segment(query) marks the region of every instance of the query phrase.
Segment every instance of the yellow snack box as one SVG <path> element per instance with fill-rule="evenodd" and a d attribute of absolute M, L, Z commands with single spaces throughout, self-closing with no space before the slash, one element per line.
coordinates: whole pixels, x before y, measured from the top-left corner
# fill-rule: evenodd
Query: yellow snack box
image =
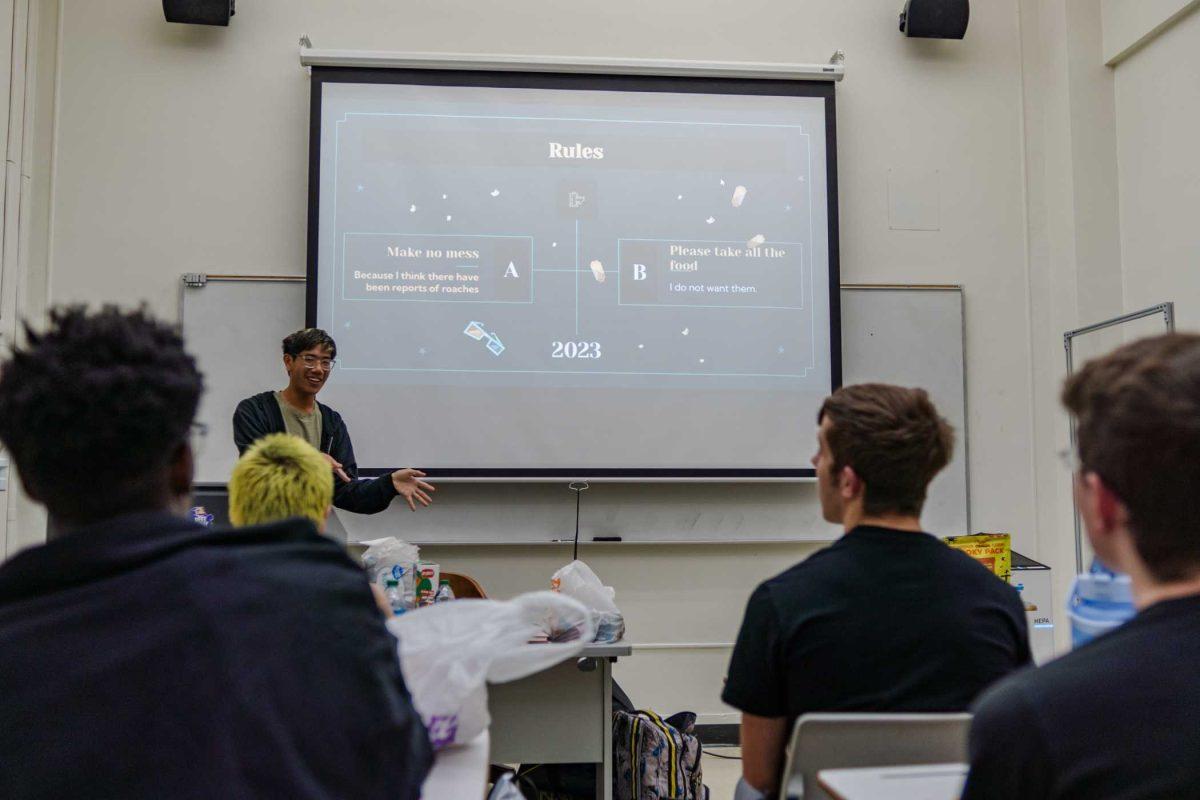
<path fill-rule="evenodd" d="M 946 537 L 945 541 L 949 546 L 965 553 L 981 563 L 1005 582 L 1009 582 L 1011 577 L 1011 535 L 1006 533 L 981 533 L 982 534 Z"/>

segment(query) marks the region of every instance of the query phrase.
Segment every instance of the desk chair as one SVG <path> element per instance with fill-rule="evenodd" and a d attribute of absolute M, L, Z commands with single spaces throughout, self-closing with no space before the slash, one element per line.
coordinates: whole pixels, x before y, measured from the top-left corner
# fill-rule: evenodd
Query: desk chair
<path fill-rule="evenodd" d="M 442 572 L 440 578 L 448 581 L 456 599 L 473 598 L 486 599 L 486 594 L 480 584 L 474 579 L 467 575 L 450 572 Z"/>
<path fill-rule="evenodd" d="M 967 762 L 967 742 L 971 715 L 966 713 L 939 714 L 817 713 L 803 715 L 796 722 L 788 749 L 781 784 L 781 799 L 830 800 L 829 795 L 818 785 L 817 772 L 824 769 Z"/>

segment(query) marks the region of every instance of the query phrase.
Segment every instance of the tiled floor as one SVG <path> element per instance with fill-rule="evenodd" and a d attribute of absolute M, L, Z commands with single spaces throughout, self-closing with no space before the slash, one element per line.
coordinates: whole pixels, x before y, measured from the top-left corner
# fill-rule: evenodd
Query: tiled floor
<path fill-rule="evenodd" d="M 737 781 L 741 774 L 740 748 L 735 746 L 719 746 L 711 745 L 705 747 L 702 759 L 702 768 L 704 784 L 709 788 L 710 800 L 731 800 Z"/>

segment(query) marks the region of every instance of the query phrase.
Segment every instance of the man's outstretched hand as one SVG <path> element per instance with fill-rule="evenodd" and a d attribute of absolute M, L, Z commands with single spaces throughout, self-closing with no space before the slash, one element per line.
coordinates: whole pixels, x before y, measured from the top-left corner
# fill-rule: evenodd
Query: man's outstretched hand
<path fill-rule="evenodd" d="M 396 470 L 391 475 L 392 483 L 399 495 L 403 497 L 412 510 L 415 511 L 417 501 L 426 507 L 433 503 L 429 493 L 436 491 L 436 487 L 420 479 L 426 476 L 422 471 L 411 468 Z"/>
<path fill-rule="evenodd" d="M 328 453 L 322 453 L 322 455 L 330 464 L 336 476 L 341 479 L 342 482 L 350 482 L 350 477 L 345 471 L 341 463 L 336 460 Z"/>

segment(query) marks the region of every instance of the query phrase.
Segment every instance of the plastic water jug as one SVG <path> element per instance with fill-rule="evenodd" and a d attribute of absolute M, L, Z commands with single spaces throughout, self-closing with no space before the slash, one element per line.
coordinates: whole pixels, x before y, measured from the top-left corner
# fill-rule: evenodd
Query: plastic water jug
<path fill-rule="evenodd" d="M 1125 623 L 1136 614 L 1129 577 L 1109 570 L 1098 559 L 1094 559 L 1088 573 L 1077 575 L 1073 583 L 1067 606 L 1067 613 L 1071 623 L 1072 647 L 1077 648 Z"/>

